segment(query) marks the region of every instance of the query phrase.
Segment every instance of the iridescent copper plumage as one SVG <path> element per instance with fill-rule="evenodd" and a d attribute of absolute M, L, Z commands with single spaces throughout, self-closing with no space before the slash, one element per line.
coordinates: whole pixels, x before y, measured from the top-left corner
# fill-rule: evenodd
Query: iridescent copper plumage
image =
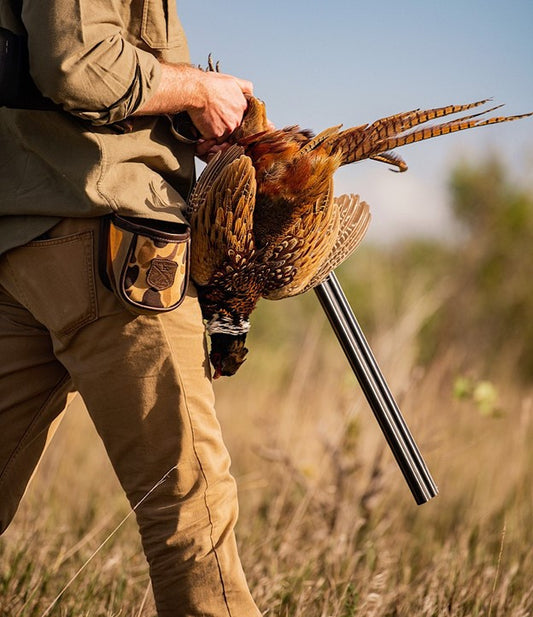
<path fill-rule="evenodd" d="M 316 136 L 295 126 L 279 130 L 269 130 L 263 103 L 252 97 L 242 125 L 232 136 L 232 145 L 211 160 L 201 175 L 189 200 L 188 213 L 192 229 L 191 273 L 198 290 L 203 313 L 212 342 L 211 359 L 217 376 L 234 374 L 246 357 L 245 339 L 249 326 L 249 317 L 260 298 L 279 299 L 301 293 L 318 284 L 356 249 L 366 232 L 370 219 L 369 206 L 356 195 L 333 196 L 333 175 L 340 166 L 368 158 L 393 165 L 399 172 L 407 169 L 405 162 L 390 149 L 457 131 L 524 118 L 533 114 L 487 118 L 482 116 L 496 108 L 425 127 L 418 126 L 429 121 L 476 108 L 488 101 L 401 113 L 343 131 L 339 126 L 327 129 Z"/>

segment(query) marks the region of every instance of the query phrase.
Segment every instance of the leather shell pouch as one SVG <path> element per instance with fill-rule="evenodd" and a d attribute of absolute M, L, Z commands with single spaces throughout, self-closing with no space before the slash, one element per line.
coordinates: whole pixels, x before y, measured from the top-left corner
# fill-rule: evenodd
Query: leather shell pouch
<path fill-rule="evenodd" d="M 147 219 L 125 217 L 114 214 L 103 218 L 100 236 L 100 276 L 107 287 L 111 289 L 126 308 L 131 312 L 138 314 L 145 314 L 165 312 L 177 308 L 185 297 L 189 276 L 190 254 L 190 229 L 186 224 Z"/>

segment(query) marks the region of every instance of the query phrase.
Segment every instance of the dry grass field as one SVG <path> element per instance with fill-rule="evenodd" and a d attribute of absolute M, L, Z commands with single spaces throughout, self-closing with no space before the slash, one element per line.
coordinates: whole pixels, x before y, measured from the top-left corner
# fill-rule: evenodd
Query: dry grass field
<path fill-rule="evenodd" d="M 527 617 L 533 615 L 533 393 L 530 381 L 516 377 L 521 350 L 515 343 L 492 352 L 489 363 L 474 361 L 478 354 L 489 354 L 482 339 L 478 348 L 441 334 L 438 352 L 420 361 L 420 336 L 439 312 L 447 312 L 457 293 L 453 283 L 462 277 L 457 271 L 409 269 L 408 276 L 393 254 L 381 261 L 363 250 L 340 274 L 383 371 L 441 492 L 427 505 L 416 506 L 377 425 L 312 293 L 304 297 L 259 306 L 250 335 L 250 357 L 237 376 L 216 384 L 219 413 L 239 487 L 241 511 L 237 533 L 245 569 L 259 606 L 268 617 Z M 146 566 L 134 522 L 122 493 L 79 399 L 72 404 L 9 531 L 0 540 L 0 615 L 7 617 L 146 617 L 155 615 Z M 505 323 L 510 341 L 522 322 Z M 51 605 L 67 585 L 58 602 Z"/>

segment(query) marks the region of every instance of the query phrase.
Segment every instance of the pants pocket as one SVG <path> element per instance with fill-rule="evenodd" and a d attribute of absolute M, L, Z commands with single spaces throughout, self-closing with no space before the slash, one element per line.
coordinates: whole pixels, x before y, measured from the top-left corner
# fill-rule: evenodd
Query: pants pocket
<path fill-rule="evenodd" d="M 93 231 L 89 230 L 67 236 L 31 242 L 24 246 L 8 252 L 6 258 L 13 283 L 12 294 L 49 330 L 60 335 L 71 335 L 80 327 L 97 319 L 97 306 L 95 280 Z"/>

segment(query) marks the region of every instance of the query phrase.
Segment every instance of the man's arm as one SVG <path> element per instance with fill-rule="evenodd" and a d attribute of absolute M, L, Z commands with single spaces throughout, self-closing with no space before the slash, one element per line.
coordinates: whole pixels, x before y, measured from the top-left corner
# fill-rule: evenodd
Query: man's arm
<path fill-rule="evenodd" d="M 158 87 L 152 97 L 145 102 L 134 114 L 139 115 L 173 114 L 184 111 L 188 112 L 195 126 L 205 140 L 221 143 L 240 124 L 247 105 L 247 97 L 253 95 L 253 86 L 251 82 L 227 74 L 205 71 L 186 65 L 161 64 L 161 78 Z"/>
<path fill-rule="evenodd" d="M 97 124 L 110 124 L 135 114 L 151 115 L 170 114 L 186 111 L 204 139 L 208 142 L 205 147 L 224 140 L 240 123 L 247 105 L 246 96 L 252 94 L 252 83 L 228 75 L 203 71 L 186 64 L 165 64 L 150 53 L 132 45 L 123 37 L 124 25 L 113 3 L 93 0 L 79 0 L 75 3 L 70 0 L 25 0 L 23 18 L 28 35 L 30 73 L 40 91 L 71 113 Z M 82 16 L 75 10 L 75 6 L 82 7 Z"/>
<path fill-rule="evenodd" d="M 27 33 L 30 73 L 40 92 L 58 104 L 66 111 L 98 125 L 110 124 L 121 121 L 133 113 L 152 97 L 157 90 L 161 75 L 160 64 L 155 56 L 129 43 L 123 36 L 125 25 L 115 7 L 117 3 L 100 0 L 24 0 L 22 17 Z"/>

